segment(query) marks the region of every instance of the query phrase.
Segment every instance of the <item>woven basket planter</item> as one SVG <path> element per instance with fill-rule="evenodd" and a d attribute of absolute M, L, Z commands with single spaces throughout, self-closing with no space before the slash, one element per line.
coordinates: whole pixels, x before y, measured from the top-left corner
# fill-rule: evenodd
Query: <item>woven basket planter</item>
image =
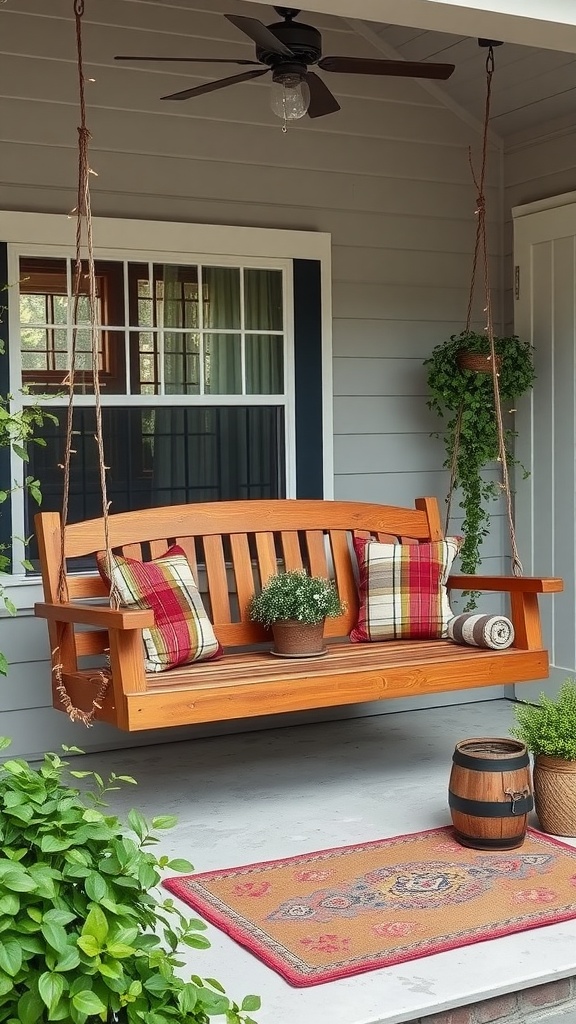
<path fill-rule="evenodd" d="M 456 362 L 460 370 L 467 370 L 480 373 L 492 373 L 492 360 L 490 354 L 478 352 L 470 351 L 466 349 L 460 349 L 456 355 Z M 502 356 L 496 355 L 496 367 L 498 373 L 501 367 Z"/>
<path fill-rule="evenodd" d="M 312 624 L 304 623 L 297 620 L 280 620 L 272 624 L 272 629 L 274 640 L 274 653 L 289 657 L 308 657 L 323 653 L 324 618 L 320 622 Z"/>
<path fill-rule="evenodd" d="M 576 837 L 576 762 L 543 755 L 538 755 L 535 760 L 533 775 L 536 811 L 542 830 L 553 835 Z"/>

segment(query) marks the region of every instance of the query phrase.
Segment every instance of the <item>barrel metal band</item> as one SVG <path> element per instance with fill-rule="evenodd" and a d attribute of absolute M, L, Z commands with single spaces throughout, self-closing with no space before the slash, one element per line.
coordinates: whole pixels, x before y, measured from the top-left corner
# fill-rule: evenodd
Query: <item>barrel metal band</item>
<path fill-rule="evenodd" d="M 463 798 L 449 791 L 449 806 L 454 810 L 477 817 L 498 818 L 514 817 L 526 814 L 533 809 L 533 795 L 523 796 L 514 800 L 510 798 L 506 803 L 493 801 L 487 802 Z"/>
<path fill-rule="evenodd" d="M 527 753 L 522 754 L 517 757 L 506 759 L 490 759 L 475 757 L 466 754 L 459 750 L 455 750 L 452 759 L 454 764 L 474 771 L 493 772 L 504 772 L 517 771 L 527 767 L 529 764 L 529 757 Z"/>

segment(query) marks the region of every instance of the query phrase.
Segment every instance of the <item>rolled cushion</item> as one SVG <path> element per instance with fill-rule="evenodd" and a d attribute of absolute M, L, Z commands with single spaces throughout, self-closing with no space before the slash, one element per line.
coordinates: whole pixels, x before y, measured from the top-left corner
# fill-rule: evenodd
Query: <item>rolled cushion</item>
<path fill-rule="evenodd" d="M 204 607 L 185 552 L 174 544 L 163 556 L 147 562 L 111 554 L 111 569 L 114 585 L 122 606 L 126 608 L 150 610 L 154 612 L 155 624 L 153 628 L 142 629 L 146 672 L 159 672 L 190 663 L 219 657 L 223 652 Z M 100 575 L 109 586 L 106 553 L 100 551 L 96 556 Z"/>
<path fill-rule="evenodd" d="M 456 643 L 497 650 L 502 650 L 512 646 L 515 634 L 512 622 L 504 616 L 497 615 L 470 613 L 472 614 L 462 614 L 451 619 L 448 625 L 448 637 Z"/>
<path fill-rule="evenodd" d="M 350 636 L 351 642 L 366 642 L 409 639 L 416 640 L 439 639 L 447 636 L 448 623 L 453 616 L 448 599 L 446 585 L 453 561 L 459 551 L 459 538 L 447 538 L 441 541 L 406 544 L 383 543 L 362 538 L 353 538 L 359 567 L 359 592 L 360 604 L 358 621 Z"/>

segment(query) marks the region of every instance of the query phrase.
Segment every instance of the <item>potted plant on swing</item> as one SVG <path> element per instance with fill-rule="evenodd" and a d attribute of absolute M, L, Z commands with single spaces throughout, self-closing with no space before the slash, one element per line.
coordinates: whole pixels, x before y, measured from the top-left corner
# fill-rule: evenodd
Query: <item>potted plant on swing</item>
<path fill-rule="evenodd" d="M 271 653 L 281 657 L 313 657 L 326 653 L 323 643 L 325 617 L 337 617 L 345 611 L 334 582 L 325 578 L 308 575 L 305 570 L 283 572 L 272 576 L 252 600 L 250 608 L 251 619 L 271 629 L 274 637 L 274 647 Z"/>
<path fill-rule="evenodd" d="M 501 494 L 500 484 L 484 475 L 490 464 L 502 459 L 492 365 L 490 341 L 486 334 L 467 330 L 437 346 L 424 364 L 427 368 L 430 397 L 427 406 L 447 421 L 443 433 L 446 456 L 444 466 L 453 472 L 452 489 L 461 488 L 460 506 L 465 514 L 462 529 L 465 538 L 460 551 L 462 573 L 475 574 L 480 560 L 480 545 L 489 531 L 490 515 L 487 505 Z M 513 413 L 515 400 L 531 389 L 535 378 L 531 345 L 516 336 L 494 338 L 499 397 L 504 404 L 504 412 Z M 503 428 L 503 447 L 508 470 L 514 464 L 513 443 L 516 433 L 511 425 L 505 424 Z"/>

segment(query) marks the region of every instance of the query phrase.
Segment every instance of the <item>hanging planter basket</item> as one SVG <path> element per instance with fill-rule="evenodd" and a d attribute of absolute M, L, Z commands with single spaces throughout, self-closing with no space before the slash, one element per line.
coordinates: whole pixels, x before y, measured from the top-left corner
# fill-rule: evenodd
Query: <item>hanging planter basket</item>
<path fill-rule="evenodd" d="M 470 350 L 463 348 L 457 352 L 455 357 L 457 365 L 460 370 L 467 370 L 472 372 L 481 373 L 492 374 L 492 355 Z M 502 362 L 502 356 L 497 354 L 495 360 L 497 373 L 500 373 Z"/>

